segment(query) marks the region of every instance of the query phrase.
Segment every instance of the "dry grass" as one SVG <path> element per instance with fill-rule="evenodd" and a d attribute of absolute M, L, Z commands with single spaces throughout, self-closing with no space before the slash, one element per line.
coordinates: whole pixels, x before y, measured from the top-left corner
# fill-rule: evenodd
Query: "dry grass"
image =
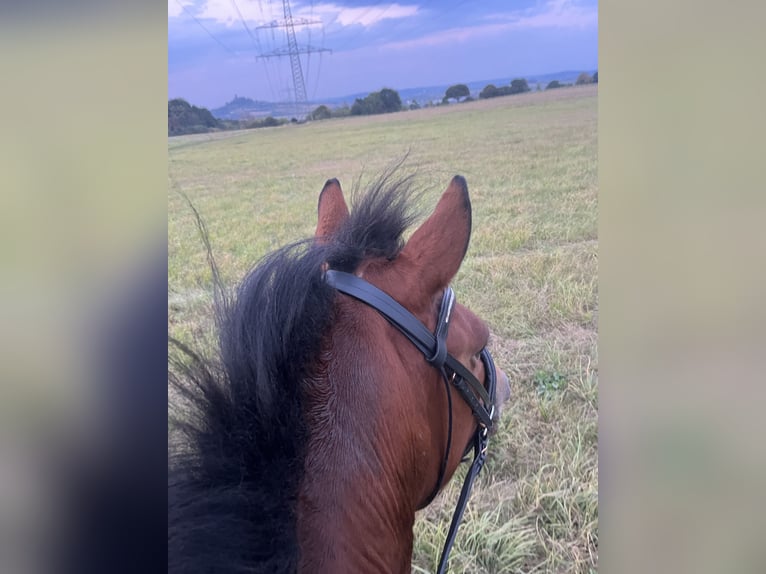
<path fill-rule="evenodd" d="M 224 279 L 234 283 L 267 251 L 313 232 L 317 195 L 326 178 L 339 177 L 346 188 L 362 173 L 371 176 L 410 149 L 409 164 L 418 166 L 432 204 L 455 172 L 466 176 L 473 201 L 474 229 L 468 255 L 454 285 L 459 299 L 488 321 L 493 331 L 492 348 L 498 362 L 510 376 L 513 397 L 502 425 L 490 446 L 490 459 L 476 486 L 451 559 L 452 572 L 593 572 L 598 563 L 597 352 L 597 87 L 587 86 L 368 118 L 351 118 L 243 132 L 173 138 L 169 142 L 169 331 L 185 340 L 208 332 L 209 272 L 191 213 L 176 191 L 183 189 L 204 216 Z M 461 485 L 459 475 L 417 520 L 413 568 L 414 572 L 430 572 L 434 568 Z"/>

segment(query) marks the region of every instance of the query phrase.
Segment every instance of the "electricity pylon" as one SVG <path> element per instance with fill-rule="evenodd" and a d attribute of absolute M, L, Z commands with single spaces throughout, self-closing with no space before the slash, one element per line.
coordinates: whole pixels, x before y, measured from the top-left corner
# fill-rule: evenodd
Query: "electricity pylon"
<path fill-rule="evenodd" d="M 307 44 L 302 46 L 298 45 L 295 33 L 295 25 L 303 26 L 317 24 L 322 24 L 321 20 L 310 20 L 303 18 L 292 18 L 289 0 L 283 0 L 284 21 L 275 21 L 267 25 L 259 26 L 258 29 L 286 28 L 287 46 L 257 56 L 261 58 L 284 57 L 289 55 L 293 82 L 293 93 L 297 116 L 303 114 L 307 105 L 307 96 L 305 82 L 300 58 L 300 54 L 307 54 L 332 51 L 326 48 L 318 48 Z"/>

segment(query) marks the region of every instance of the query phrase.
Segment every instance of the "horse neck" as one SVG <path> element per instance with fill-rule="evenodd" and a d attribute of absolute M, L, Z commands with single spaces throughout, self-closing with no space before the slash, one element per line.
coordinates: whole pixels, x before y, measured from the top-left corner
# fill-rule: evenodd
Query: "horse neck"
<path fill-rule="evenodd" d="M 401 444 L 402 433 L 408 433 L 406 420 L 387 420 L 381 413 L 402 411 L 386 401 L 395 400 L 393 393 L 381 395 L 377 390 L 385 386 L 361 379 L 365 377 L 336 356 L 310 384 L 311 391 L 305 415 L 310 429 L 304 478 L 300 491 L 297 509 L 298 540 L 301 551 L 300 572 L 411 572 L 412 541 L 419 469 L 401 468 L 402 452 L 394 453 L 392 445 Z M 364 350 L 354 349 L 356 364 L 368 364 L 358 356 Z"/>
<path fill-rule="evenodd" d="M 325 461 L 327 472 L 317 472 L 305 477 L 305 484 L 300 493 L 297 516 L 298 540 L 301 555 L 299 571 L 316 573 L 399 572 L 410 572 L 413 541 L 414 508 L 407 509 L 388 504 L 383 499 L 394 499 L 399 493 L 392 493 L 385 481 L 373 479 L 371 475 L 365 476 L 352 485 L 350 478 L 341 478 L 332 467 L 343 473 L 350 473 L 352 464 L 346 464 L 346 469 L 338 465 L 338 459 Z M 349 475 L 363 476 L 364 472 Z"/>

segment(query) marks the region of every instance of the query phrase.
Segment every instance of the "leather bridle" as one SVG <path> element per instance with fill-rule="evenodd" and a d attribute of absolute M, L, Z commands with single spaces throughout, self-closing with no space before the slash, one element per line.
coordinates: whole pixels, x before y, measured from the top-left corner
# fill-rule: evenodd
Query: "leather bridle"
<path fill-rule="evenodd" d="M 496 392 L 496 372 L 493 358 L 485 346 L 480 353 L 486 375 L 484 385 L 453 356 L 448 353 L 446 343 L 450 318 L 456 298 L 450 286 L 445 289 L 435 330 L 433 334 L 416 317 L 386 293 L 355 275 L 335 270 L 326 270 L 325 281 L 337 290 L 365 303 L 376 310 L 391 324 L 406 336 L 424 355 L 429 363 L 441 372 L 448 398 L 449 412 L 449 425 L 447 445 L 435 488 L 421 508 L 429 505 L 442 486 L 452 442 L 452 403 L 450 387 L 454 386 L 471 409 L 479 425 L 466 450 L 466 455 L 473 445 L 473 461 L 465 479 L 440 559 L 438 570 L 439 574 L 446 572 L 448 558 L 475 479 L 485 462 L 489 433 L 493 425 L 494 407 Z"/>

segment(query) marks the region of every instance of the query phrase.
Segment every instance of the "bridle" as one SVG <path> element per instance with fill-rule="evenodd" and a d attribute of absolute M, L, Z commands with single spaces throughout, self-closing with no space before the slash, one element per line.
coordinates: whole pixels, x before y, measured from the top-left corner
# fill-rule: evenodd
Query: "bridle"
<path fill-rule="evenodd" d="M 479 425 L 466 450 L 466 455 L 473 445 L 473 461 L 466 476 L 439 562 L 438 574 L 446 572 L 448 558 L 475 479 L 485 462 L 489 433 L 493 425 L 494 407 L 496 391 L 496 372 L 494 362 L 486 347 L 481 350 L 480 355 L 486 374 L 486 386 L 452 355 L 448 353 L 446 343 L 450 318 L 455 302 L 454 292 L 449 286 L 445 289 L 439 312 L 435 332 L 431 333 L 416 317 L 386 293 L 355 275 L 335 270 L 326 270 L 325 281 L 337 290 L 365 303 L 376 310 L 391 324 L 406 336 L 424 355 L 429 363 L 441 372 L 448 398 L 449 412 L 449 427 L 446 451 L 442 461 L 436 486 L 421 508 L 429 505 L 442 486 L 452 442 L 452 403 L 450 387 L 454 386 L 471 409 Z"/>

